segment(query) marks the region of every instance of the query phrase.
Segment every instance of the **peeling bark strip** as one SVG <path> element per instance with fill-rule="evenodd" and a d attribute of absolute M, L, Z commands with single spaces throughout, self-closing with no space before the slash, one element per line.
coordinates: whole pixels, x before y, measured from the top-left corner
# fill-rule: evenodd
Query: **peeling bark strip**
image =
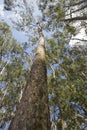
<path fill-rule="evenodd" d="M 47 75 L 45 59 L 45 51 L 44 38 L 42 33 L 40 29 L 39 33 L 40 35 L 39 42 L 36 53 L 34 61 L 32 66 L 31 69 L 29 84 L 26 88 L 24 92 L 16 113 L 15 117 L 12 122 L 10 126 L 9 130 L 50 130 L 49 112 L 48 105 L 48 97 L 47 80 Z"/>

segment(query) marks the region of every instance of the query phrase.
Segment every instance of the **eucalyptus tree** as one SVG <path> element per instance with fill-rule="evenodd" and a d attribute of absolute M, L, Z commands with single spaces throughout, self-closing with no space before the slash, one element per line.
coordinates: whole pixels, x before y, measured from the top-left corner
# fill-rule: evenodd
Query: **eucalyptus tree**
<path fill-rule="evenodd" d="M 14 119 L 13 119 L 9 128 L 9 130 L 12 129 L 12 130 L 17 129 L 17 130 L 28 129 L 34 130 L 35 129 L 39 130 L 41 129 L 50 130 L 50 119 L 49 115 L 48 98 L 47 80 L 46 64 L 45 61 L 45 52 L 44 37 L 42 33 L 42 30 L 40 24 L 38 29 L 39 35 L 39 44 L 37 48 L 35 59 L 31 68 L 31 71 L 29 75 L 28 76 L 28 81 L 23 91 L 23 94 L 20 102 L 16 111 L 16 113 Z M 23 26 L 21 26 L 24 31 L 26 24 L 28 24 L 27 27 L 30 25 L 29 20 L 26 16 L 26 12 L 25 11 L 25 15 L 23 12 L 23 16 L 24 16 L 22 20 L 24 20 L 22 24 L 22 21 L 21 24 L 19 23 L 16 24 L 21 25 Z M 26 1 L 24 1 L 24 4 L 26 8 L 26 11 L 30 11 L 29 10 L 29 8 L 27 8 L 27 6 Z M 25 20 L 25 24 L 24 22 Z"/>
<path fill-rule="evenodd" d="M 50 124 L 49 113 L 48 100 L 48 96 L 47 79 L 46 63 L 45 60 L 45 52 L 44 37 L 42 33 L 42 28 L 40 27 L 38 28 L 39 36 L 39 43 L 36 52 L 35 58 L 32 65 L 28 83 L 25 88 L 23 92 L 23 96 L 22 97 L 16 113 L 15 117 L 12 122 L 9 128 L 9 130 L 25 130 L 23 129 L 30 130 L 50 130 Z"/>
<path fill-rule="evenodd" d="M 74 37 L 77 33 L 77 29 L 78 29 L 78 33 L 80 31 L 78 28 L 81 28 L 81 25 L 77 28 L 74 26 L 73 21 L 81 20 L 83 18 L 83 14 L 80 15 L 80 9 L 77 10 L 78 14 L 81 19 L 79 19 L 76 15 L 76 19 L 75 16 L 71 17 L 71 7 L 73 6 L 72 14 L 74 14 L 73 10 L 75 10 L 76 5 L 80 5 L 82 9 L 84 3 L 85 5 L 87 1 L 67 1 L 61 0 L 63 1 L 58 1 L 54 0 L 56 1 L 42 1 L 42 3 L 40 3 L 40 8 L 43 12 L 44 22 L 48 21 L 47 22 L 47 26 L 50 31 L 52 30 L 54 31 L 53 36 L 47 40 L 48 42 L 47 47 L 47 54 L 48 68 L 50 72 L 48 81 L 49 85 L 50 103 L 51 110 L 52 116 L 53 128 L 55 128 L 55 124 L 60 130 L 71 129 L 81 129 L 83 123 L 85 128 L 87 108 L 85 105 L 85 110 L 82 106 L 82 104 L 86 104 L 87 99 L 86 92 L 87 87 L 85 86 L 86 84 L 86 39 L 78 39 L 78 43 L 83 43 L 84 45 L 83 47 L 71 48 L 68 44 L 73 34 Z M 83 8 L 84 14 L 87 10 Z M 85 23 L 87 21 L 80 21 L 81 23 Z M 82 96 L 80 95 L 84 95 L 83 99 L 81 98 Z M 75 69 L 79 67 L 79 70 Z M 68 14 L 69 12 L 68 17 L 67 16 L 67 12 Z M 83 111 L 82 114 L 80 111 Z M 78 58 L 79 56 L 79 60 L 77 60 Z M 78 84 L 82 83 L 81 84 L 81 85 Z"/>
<path fill-rule="evenodd" d="M 16 110 L 16 105 L 20 100 L 20 96 L 21 91 L 26 83 L 26 72 L 28 72 L 28 71 L 26 67 L 27 60 L 25 59 L 27 58 L 25 54 L 22 46 L 12 37 L 10 27 L 5 23 L 1 22 L 0 25 L 0 58 L 0 124 L 3 121 L 7 121 L 12 120 L 10 119 L 14 116 L 15 108 Z"/>
<path fill-rule="evenodd" d="M 81 8 L 85 5 L 82 4 L 86 4 L 86 1 L 75 1 L 67 0 L 69 1 L 61 0 L 58 1 L 54 0 L 49 0 L 51 1 L 43 0 L 45 1 L 40 0 L 38 4 L 39 8 L 42 13 L 42 18 L 41 16 L 40 22 L 43 23 L 44 28 L 45 32 L 49 34 L 50 35 L 49 39 L 47 36 L 45 37 L 46 43 L 46 54 L 47 52 L 46 60 L 47 58 L 48 75 L 49 95 L 50 105 L 52 124 L 52 129 L 55 128 L 55 130 L 58 126 L 58 129 L 62 130 L 69 129 L 80 129 L 83 123 L 85 126 L 86 112 L 86 108 L 87 110 L 86 103 L 85 105 L 87 99 L 86 94 L 86 64 L 86 54 L 85 49 L 81 48 L 71 48 L 68 44 L 73 34 L 74 35 L 76 35 L 77 31 L 80 31 L 75 29 L 79 29 L 73 26 L 73 21 L 77 20 L 81 20 L 85 18 L 86 18 L 85 14 L 86 8 L 83 9 L 84 13 L 84 18 L 83 17 L 83 13 L 81 13 L 81 18 L 76 16 L 77 17 L 72 17 L 72 15 L 76 12 L 80 13 Z M 19 29 L 24 29 L 26 24 L 28 28 L 27 33 L 31 28 L 33 32 L 34 35 L 35 26 L 36 27 L 35 18 L 32 17 L 32 12 L 27 5 L 25 0 L 24 0 L 26 11 L 25 13 L 21 13 L 22 19 L 23 17 L 22 22 L 15 24 L 18 25 Z M 35 33 L 34 37 L 31 42 L 34 43 L 37 41 L 37 31 L 35 31 Z M 15 117 L 17 118 L 13 120 L 14 122 L 15 120 L 15 125 L 17 121 L 16 119 L 17 119 L 19 123 L 19 118 L 20 116 L 21 118 L 21 113 L 18 118 L 18 116 Z M 81 21 L 83 27 L 86 25 L 84 21 Z M 27 11 L 31 16 L 31 17 L 27 17 Z M 28 125 L 30 117 L 29 117 L 27 125 L 27 127 L 31 127 Z M 21 104 L 25 101 L 21 101 L 21 103 L 19 106 L 20 109 L 21 105 Z M 16 127 L 16 125 L 14 127 L 12 122 L 11 128 Z M 27 112 L 25 112 L 23 107 L 23 111 L 26 115 Z M 83 98 L 80 97 L 84 94 Z M 18 112 L 19 114 L 21 112 L 19 110 Z M 74 6 L 76 6 L 77 4 L 78 8 Z M 67 15 L 68 11 L 69 13 L 67 17 Z M 32 121 L 33 123 L 33 119 L 32 117 Z M 26 120 L 25 123 L 23 124 L 26 124 Z M 79 112 L 82 111 L 82 113 Z M 27 87 L 26 90 L 28 89 Z M 29 114 L 30 110 L 28 113 Z"/>

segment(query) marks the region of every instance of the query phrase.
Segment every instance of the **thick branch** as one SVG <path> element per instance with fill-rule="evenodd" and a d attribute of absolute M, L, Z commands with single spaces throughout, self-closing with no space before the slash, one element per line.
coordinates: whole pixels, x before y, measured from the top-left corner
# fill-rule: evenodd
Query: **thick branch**
<path fill-rule="evenodd" d="M 78 16 L 76 17 L 64 19 L 60 20 L 65 22 L 69 21 L 70 22 L 78 20 L 87 20 L 87 16 L 81 16 L 83 17 Z"/>
<path fill-rule="evenodd" d="M 70 39 L 73 40 L 77 40 L 85 42 L 87 42 L 87 40 L 83 39 L 75 38 Z"/>
<path fill-rule="evenodd" d="M 87 4 L 78 9 L 72 12 L 73 13 L 80 11 L 86 8 L 87 6 Z"/>

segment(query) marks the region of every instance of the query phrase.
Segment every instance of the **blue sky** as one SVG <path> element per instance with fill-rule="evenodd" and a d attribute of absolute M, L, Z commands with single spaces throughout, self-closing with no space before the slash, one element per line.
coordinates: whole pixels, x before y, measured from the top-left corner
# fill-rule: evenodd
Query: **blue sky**
<path fill-rule="evenodd" d="M 12 22 L 12 21 L 15 22 L 18 20 L 19 22 L 21 20 L 20 13 L 19 15 L 20 11 L 25 11 L 21 9 L 22 8 L 16 7 L 15 11 L 16 9 L 16 13 L 14 10 L 10 11 L 7 11 L 3 9 L 4 6 L 3 1 L 5 0 L 0 0 L 0 21 L 5 21 L 11 28 L 12 34 L 15 39 L 19 42 L 22 43 L 20 42 L 25 42 L 29 40 L 29 33 L 27 37 L 27 34 L 23 31 L 19 31 L 15 28 L 13 23 Z M 42 16 L 42 15 L 39 9 L 38 8 L 37 4 L 37 0 L 31 1 L 33 0 L 26 0 L 28 3 L 30 7 L 30 4 L 33 10 L 33 16 L 35 21 L 37 22 L 39 18 L 40 19 Z M 19 0 L 17 0 L 18 3 L 22 5 L 22 2 Z"/>
<path fill-rule="evenodd" d="M 0 21 L 3 21 L 7 23 L 11 28 L 12 34 L 15 39 L 17 39 L 18 42 L 24 42 L 28 41 L 28 37 L 26 36 L 25 32 L 16 30 L 16 28 L 14 28 L 12 21 L 13 19 L 13 21 L 17 21 L 19 19 L 20 21 L 20 17 L 19 14 L 18 14 L 13 11 L 7 11 L 3 9 L 4 4 L 3 6 L 3 0 L 0 0 Z"/>

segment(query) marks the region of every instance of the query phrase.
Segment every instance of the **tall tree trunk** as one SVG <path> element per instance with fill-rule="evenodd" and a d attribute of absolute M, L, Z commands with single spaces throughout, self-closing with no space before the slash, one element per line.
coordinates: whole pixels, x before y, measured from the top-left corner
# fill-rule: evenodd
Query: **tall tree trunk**
<path fill-rule="evenodd" d="M 28 86 L 25 89 L 23 95 L 17 110 L 15 117 L 12 122 L 10 126 L 9 130 L 50 130 L 49 112 L 48 105 L 48 97 L 47 80 L 47 75 L 45 59 L 45 52 L 44 37 L 40 28 L 39 30 L 39 34 L 40 34 L 38 47 L 37 48 L 35 58 L 33 64 L 31 68 L 30 77 Z"/>
<path fill-rule="evenodd" d="M 62 130 L 66 130 L 65 122 L 63 118 L 61 119 L 62 123 Z"/>

